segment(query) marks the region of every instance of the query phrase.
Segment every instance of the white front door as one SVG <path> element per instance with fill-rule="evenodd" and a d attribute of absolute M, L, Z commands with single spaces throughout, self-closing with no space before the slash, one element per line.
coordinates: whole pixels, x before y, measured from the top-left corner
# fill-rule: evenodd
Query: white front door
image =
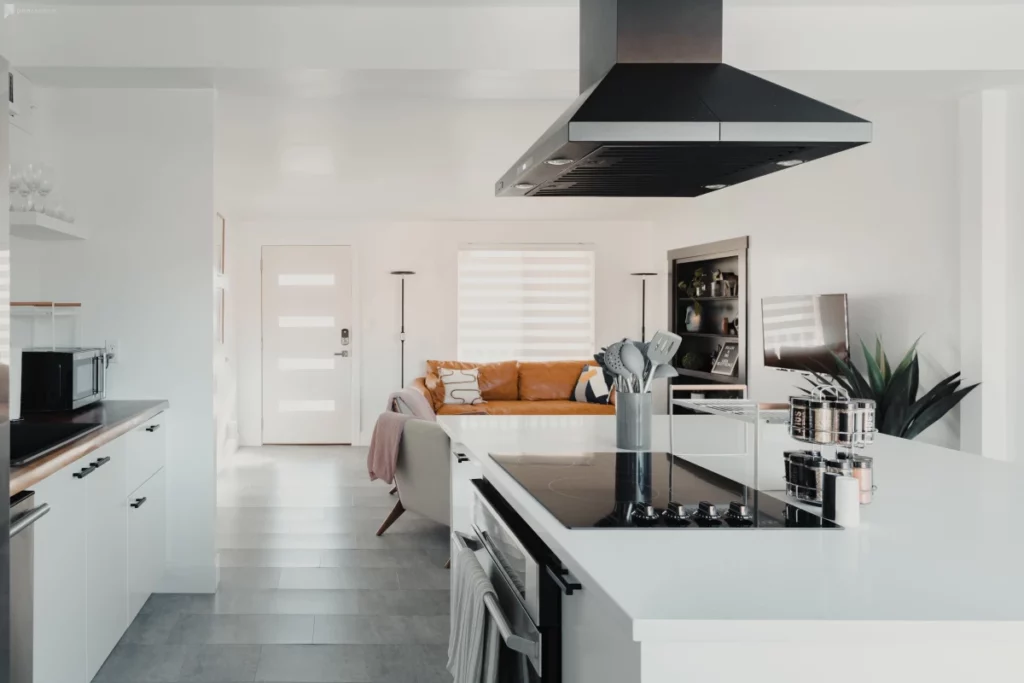
<path fill-rule="evenodd" d="M 352 302 L 352 263 L 350 246 L 264 246 L 262 254 L 263 382 L 263 442 L 270 444 L 352 444 L 353 419 L 352 404 L 353 333 Z"/>

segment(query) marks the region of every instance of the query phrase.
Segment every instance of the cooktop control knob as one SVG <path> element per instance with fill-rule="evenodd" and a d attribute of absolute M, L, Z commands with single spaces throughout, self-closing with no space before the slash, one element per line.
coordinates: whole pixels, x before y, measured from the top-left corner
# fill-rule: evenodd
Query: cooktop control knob
<path fill-rule="evenodd" d="M 663 513 L 666 524 L 673 526 L 689 526 L 687 519 L 689 515 L 682 503 L 676 502 L 670 502 Z"/>
<path fill-rule="evenodd" d="M 729 503 L 729 507 L 725 515 L 726 519 L 731 522 L 748 523 L 753 522 L 753 516 L 748 506 L 739 502 L 735 501 Z"/>
<path fill-rule="evenodd" d="M 659 515 L 656 509 L 651 505 L 640 504 L 635 506 L 632 511 L 630 517 L 632 522 L 638 526 L 653 526 L 659 521 Z"/>
<path fill-rule="evenodd" d="M 716 521 L 720 519 L 720 516 L 716 506 L 710 502 L 704 501 L 699 501 L 696 517 L 705 521 Z"/>

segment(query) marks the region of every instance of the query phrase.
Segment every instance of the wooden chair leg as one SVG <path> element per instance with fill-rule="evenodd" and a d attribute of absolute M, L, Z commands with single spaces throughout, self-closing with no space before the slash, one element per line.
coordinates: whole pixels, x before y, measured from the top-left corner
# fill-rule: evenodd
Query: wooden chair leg
<path fill-rule="evenodd" d="M 396 485 L 389 491 L 389 495 L 393 495 L 398 492 L 398 486 Z"/>
<path fill-rule="evenodd" d="M 377 531 L 375 536 L 380 536 L 406 511 L 400 499 Z"/>

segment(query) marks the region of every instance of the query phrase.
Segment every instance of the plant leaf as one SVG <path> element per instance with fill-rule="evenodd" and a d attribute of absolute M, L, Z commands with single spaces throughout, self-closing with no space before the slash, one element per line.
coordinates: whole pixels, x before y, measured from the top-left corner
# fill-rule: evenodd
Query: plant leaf
<path fill-rule="evenodd" d="M 916 351 L 918 345 L 923 335 L 913 343 L 905 355 L 903 359 L 897 368 L 897 371 L 909 365 L 917 356 Z"/>
<path fill-rule="evenodd" d="M 951 395 L 959 388 L 960 382 L 960 373 L 958 372 L 944 379 L 938 383 L 928 392 L 914 403 L 911 407 L 910 411 L 905 420 L 907 426 L 911 425 L 924 410 L 941 399 Z"/>
<path fill-rule="evenodd" d="M 917 401 L 919 389 L 919 364 L 917 356 L 915 355 L 910 365 L 911 384 L 909 390 L 909 399 L 911 406 Z"/>
<path fill-rule="evenodd" d="M 877 415 L 881 415 L 881 420 L 877 427 L 883 433 L 895 436 L 901 436 L 906 426 L 907 418 L 911 411 L 913 402 L 910 397 L 910 389 L 912 381 L 912 371 L 908 368 L 900 368 L 893 376 L 886 389 L 884 397 L 884 408 L 879 405 Z"/>
<path fill-rule="evenodd" d="M 837 365 L 843 376 L 848 382 L 850 386 L 850 395 L 854 398 L 860 398 L 875 399 L 876 395 L 872 390 L 871 386 L 858 369 L 845 361 L 835 352 L 831 352 Z"/>
<path fill-rule="evenodd" d="M 892 378 L 892 371 L 888 360 L 882 345 L 881 336 L 876 336 L 876 351 L 875 358 L 878 363 L 882 373 L 884 381 L 888 384 Z"/>
<path fill-rule="evenodd" d="M 886 383 L 881 370 L 876 360 L 871 354 L 865 343 L 861 339 L 861 343 L 864 355 L 871 387 L 875 394 L 881 396 L 885 391 Z"/>
<path fill-rule="evenodd" d="M 975 384 L 960 389 L 951 394 L 937 401 L 921 412 L 904 433 L 904 437 L 910 439 L 915 438 L 954 407 L 980 384 Z"/>

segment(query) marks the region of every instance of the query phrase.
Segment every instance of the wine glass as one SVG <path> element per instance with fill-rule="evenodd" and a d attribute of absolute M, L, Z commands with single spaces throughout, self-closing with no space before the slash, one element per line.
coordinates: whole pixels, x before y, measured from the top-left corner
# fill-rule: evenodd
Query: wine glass
<path fill-rule="evenodd" d="M 40 198 L 39 203 L 36 210 L 42 213 L 46 213 L 47 196 L 53 191 L 53 185 L 52 172 L 49 167 L 43 166 L 41 170 L 38 191 Z"/>
<path fill-rule="evenodd" d="M 43 174 L 42 167 L 38 164 L 30 164 L 26 168 L 24 176 L 29 193 L 27 202 L 26 211 L 37 211 L 41 212 L 43 207 L 43 202 L 36 200 L 35 195 L 38 191 L 43 178 Z"/>
<path fill-rule="evenodd" d="M 9 181 L 10 211 L 21 211 L 21 203 L 17 199 L 21 185 L 21 169 L 11 164 L 9 167 Z"/>

